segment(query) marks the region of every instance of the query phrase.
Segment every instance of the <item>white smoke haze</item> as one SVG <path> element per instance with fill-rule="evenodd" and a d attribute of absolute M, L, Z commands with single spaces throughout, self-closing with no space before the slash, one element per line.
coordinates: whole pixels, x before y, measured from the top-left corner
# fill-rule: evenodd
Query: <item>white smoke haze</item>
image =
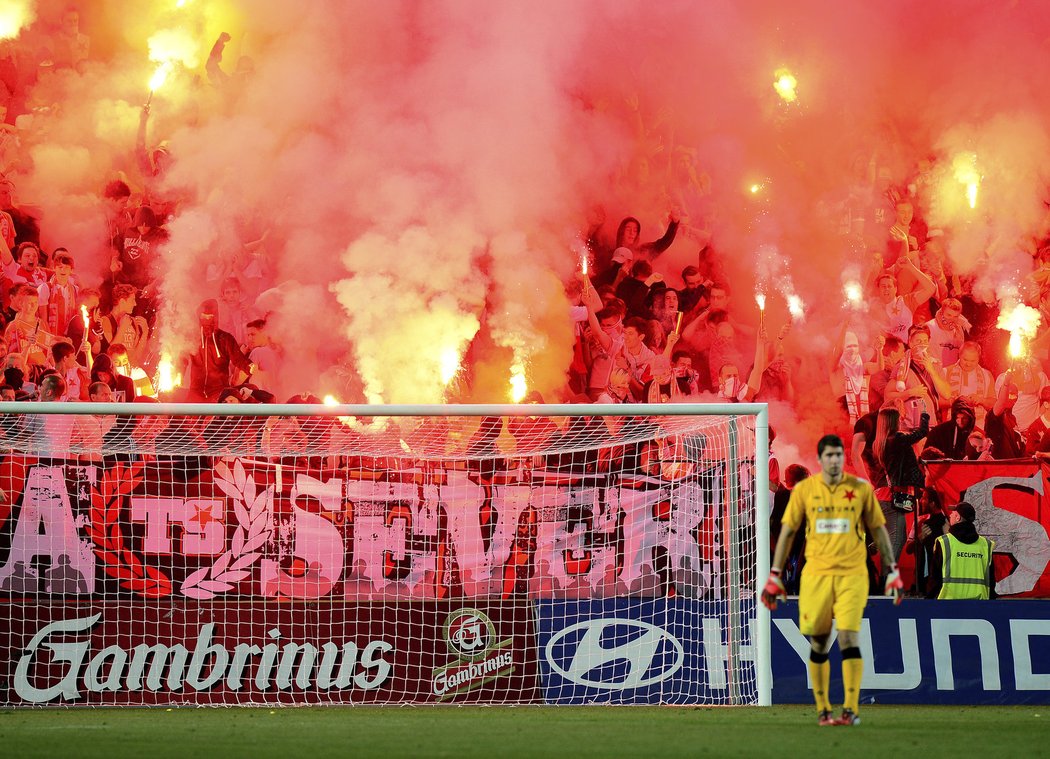
<path fill-rule="evenodd" d="M 137 193 L 147 188 L 132 159 L 139 114 L 161 41 L 179 38 L 179 61 L 151 104 L 148 144 L 167 140 L 175 162 L 154 193 L 181 199 L 164 265 L 162 342 L 172 353 L 194 344 L 196 304 L 217 295 L 222 275 L 255 268 L 244 285 L 253 296 L 266 289 L 274 336 L 286 349 L 286 392 L 306 391 L 374 402 L 507 401 L 511 364 L 523 362 L 530 388 L 559 401 L 573 342 L 563 290 L 579 263 L 571 248 L 593 205 L 605 205 L 609 238 L 624 215 L 638 216 L 646 241 L 660 237 L 672 210 L 685 221 L 677 241 L 656 263 L 672 286 L 708 241 L 727 269 L 736 317 L 754 323 L 756 275 L 790 279 L 807 312 L 788 340 L 789 354 L 807 357 L 795 382 L 802 395 L 793 411 L 777 408 L 783 444 L 810 450 L 809 436 L 835 413 L 826 388 L 826 355 L 844 319 L 841 272 L 885 246 L 884 232 L 868 219 L 859 249 L 834 234 L 836 206 L 874 165 L 878 192 L 909 181 L 919 160 L 930 158 L 927 222 L 946 231 L 949 256 L 960 272 L 980 274 L 993 291 L 1028 273 L 1031 237 L 1046 230 L 1050 108 L 1041 91 L 1048 80 L 1050 5 L 983 2 L 802 3 L 746 2 L 363 2 L 339 0 L 196 0 L 189 2 L 100 1 L 40 4 L 38 26 L 58 27 L 65 7 L 76 7 L 93 49 L 87 66 L 43 78 L 32 99 L 61 107 L 34 115 L 32 163 L 17 170 L 18 198 L 41 208 L 46 247 L 70 246 L 82 272 L 101 272 L 106 264 L 104 219 L 97 197 L 104 183 L 124 171 Z M 210 85 L 202 64 L 220 32 L 231 34 L 221 64 L 231 82 L 221 89 Z M 952 164 L 960 153 L 973 153 L 981 179 L 973 210 Z M 796 75 L 798 101 L 786 104 L 773 89 L 774 72 L 783 66 Z M 451 347 L 470 365 L 446 392 L 441 358 Z M 771 286 L 766 318 L 771 337 L 788 318 L 784 299 Z M 763 245 L 776 252 L 776 260 L 759 260 Z"/>

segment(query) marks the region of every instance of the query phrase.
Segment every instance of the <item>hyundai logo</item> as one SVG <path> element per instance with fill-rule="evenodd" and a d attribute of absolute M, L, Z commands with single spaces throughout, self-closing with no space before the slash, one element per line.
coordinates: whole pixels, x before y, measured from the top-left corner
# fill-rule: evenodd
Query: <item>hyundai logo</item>
<path fill-rule="evenodd" d="M 562 630 L 552 637 L 545 649 L 546 658 L 553 670 L 568 681 L 585 686 L 605 689 L 624 690 L 648 686 L 670 678 L 683 666 L 684 650 L 682 644 L 673 636 L 660 627 L 642 621 L 619 619 L 597 619 L 578 623 Z M 616 661 L 623 662 L 618 667 L 610 667 Z"/>

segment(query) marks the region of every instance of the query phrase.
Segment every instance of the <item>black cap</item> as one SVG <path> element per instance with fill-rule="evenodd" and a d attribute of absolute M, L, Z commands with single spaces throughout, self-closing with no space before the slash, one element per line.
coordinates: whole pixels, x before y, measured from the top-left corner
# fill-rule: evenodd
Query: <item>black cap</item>
<path fill-rule="evenodd" d="M 17 391 L 22 389 L 25 379 L 24 373 L 16 367 L 10 367 L 5 369 L 3 375 L 5 384 L 13 388 Z"/>
<path fill-rule="evenodd" d="M 968 503 L 964 502 L 960 502 L 955 509 L 961 519 L 970 522 L 974 522 L 976 516 L 974 507 Z"/>

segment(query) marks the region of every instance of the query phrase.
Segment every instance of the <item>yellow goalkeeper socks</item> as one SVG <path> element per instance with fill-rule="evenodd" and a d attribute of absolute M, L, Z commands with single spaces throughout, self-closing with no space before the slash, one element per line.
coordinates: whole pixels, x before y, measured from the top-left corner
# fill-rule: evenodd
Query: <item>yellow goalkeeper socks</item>
<path fill-rule="evenodd" d="M 831 710 L 831 707 L 828 694 L 830 678 L 830 666 L 827 653 L 819 653 L 811 650 L 808 666 L 812 685 L 813 694 L 818 712 Z"/>
<path fill-rule="evenodd" d="M 859 694 L 863 671 L 863 663 L 859 647 L 842 648 L 842 670 L 845 693 L 843 708 L 857 712 L 859 708 Z"/>

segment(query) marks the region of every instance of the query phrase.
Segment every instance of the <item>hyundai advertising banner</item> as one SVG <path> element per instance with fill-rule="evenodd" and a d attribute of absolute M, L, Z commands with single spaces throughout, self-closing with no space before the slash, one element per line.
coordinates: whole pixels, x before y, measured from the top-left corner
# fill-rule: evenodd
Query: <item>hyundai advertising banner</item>
<path fill-rule="evenodd" d="M 716 605 L 683 598 L 622 598 L 536 601 L 537 640 L 544 701 L 550 704 L 708 704 L 714 699 L 724 700 L 731 693 L 754 694 L 753 656 L 749 637 L 736 641 L 725 619 L 717 614 Z M 746 662 L 746 683 L 734 681 L 729 663 L 735 656 Z"/>
<path fill-rule="evenodd" d="M 870 600 L 859 638 L 865 669 L 860 703 L 919 704 L 1050 704 L 1050 605 L 1043 601 L 1008 600 L 992 601 L 943 601 L 907 600 L 898 608 L 885 598 Z M 811 703 L 807 666 L 809 643 L 799 631 L 797 601 L 781 603 L 772 616 L 773 703 Z M 832 650 L 831 693 L 833 702 L 843 697 L 838 645 Z"/>

